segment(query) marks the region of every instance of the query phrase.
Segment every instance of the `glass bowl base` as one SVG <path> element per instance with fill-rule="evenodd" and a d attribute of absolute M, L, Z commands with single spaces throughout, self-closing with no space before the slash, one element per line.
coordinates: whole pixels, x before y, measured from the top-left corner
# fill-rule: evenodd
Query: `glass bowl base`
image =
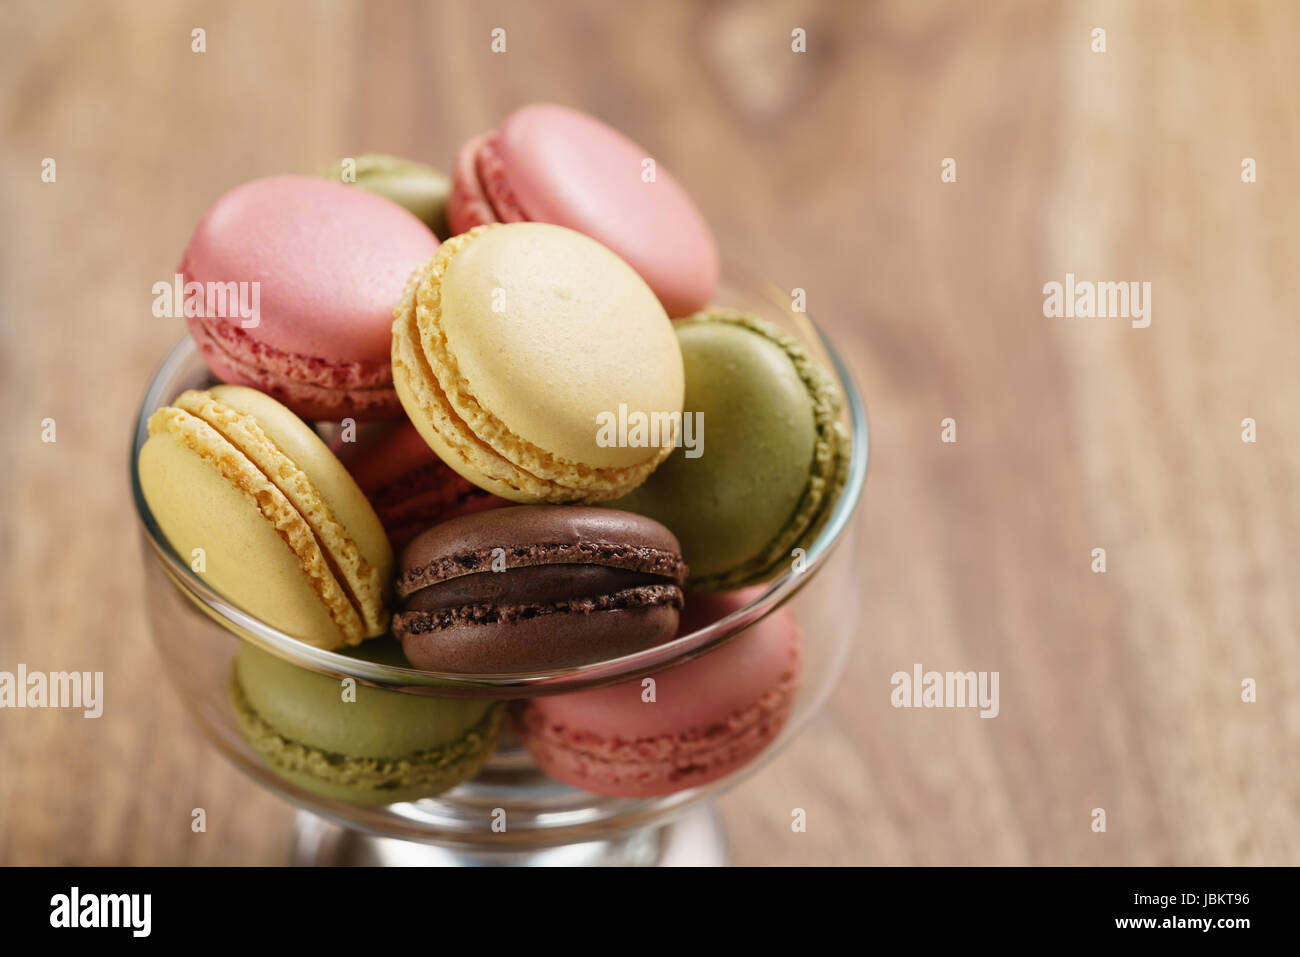
<path fill-rule="evenodd" d="M 497 848 L 447 847 L 365 834 L 333 823 L 306 811 L 299 811 L 295 817 L 289 863 L 298 866 L 725 866 L 728 862 L 727 836 L 711 803 L 702 803 L 661 825 L 645 828 L 610 838 L 543 848 L 508 850 Z"/>

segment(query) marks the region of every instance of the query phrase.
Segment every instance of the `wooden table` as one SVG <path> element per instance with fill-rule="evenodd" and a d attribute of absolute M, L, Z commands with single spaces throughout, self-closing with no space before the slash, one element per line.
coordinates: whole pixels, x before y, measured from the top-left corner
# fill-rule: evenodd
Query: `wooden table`
<path fill-rule="evenodd" d="M 849 355 L 870 407 L 874 446 L 857 557 L 864 628 L 829 706 L 795 746 L 722 801 L 738 863 L 1294 863 L 1300 858 L 1299 429 L 1300 131 L 1293 97 L 1300 86 L 1300 6 L 1274 3 L 655 3 L 590 14 L 582 4 L 17 3 L 0 19 L 0 144 L 2 445 L 16 456 L 0 473 L 0 606 L 6 610 L 0 668 L 104 670 L 107 708 L 98 722 L 55 711 L 0 711 L 0 863 L 272 863 L 282 860 L 289 808 L 244 779 L 198 737 L 164 679 L 143 618 L 138 540 L 125 479 L 128 424 L 150 371 L 182 329 L 150 315 L 151 283 L 170 275 L 189 230 L 209 200 L 239 181 L 378 149 L 449 164 L 457 145 L 525 100 L 554 99 L 594 110 L 649 147 L 695 194 L 729 256 L 808 296 L 808 305 Z M 891 674 L 923 667 L 1000 672 L 1001 714 L 891 708 Z M 1152 283 L 1151 321 L 1044 317 L 1044 285 L 1077 278 Z M 507 53 L 490 53 L 490 29 L 507 28 Z M 807 809 L 807 833 L 791 832 L 791 808 Z M 208 832 L 191 833 L 192 808 L 206 808 Z M 42 158 L 57 160 L 57 182 L 41 183 Z M 57 420 L 57 443 L 40 442 L 44 418 Z M 1258 702 L 1241 701 L 1243 678 L 1258 682 Z M 807 53 L 791 52 L 793 28 L 806 30 Z M 940 181 L 944 157 L 956 160 L 957 182 Z M 1242 182 L 1242 158 L 1256 160 L 1257 182 Z M 1093 573 L 1093 548 L 1106 548 L 1107 572 Z M 206 30 L 206 53 L 191 52 L 193 28 Z M 1107 810 L 1107 832 L 1094 833 L 1092 808 Z M 952 417 L 958 441 L 941 442 L 941 420 Z M 1242 442 L 1242 419 L 1255 419 L 1257 442 Z M 1093 28 L 1105 28 L 1107 51 L 1092 52 Z"/>

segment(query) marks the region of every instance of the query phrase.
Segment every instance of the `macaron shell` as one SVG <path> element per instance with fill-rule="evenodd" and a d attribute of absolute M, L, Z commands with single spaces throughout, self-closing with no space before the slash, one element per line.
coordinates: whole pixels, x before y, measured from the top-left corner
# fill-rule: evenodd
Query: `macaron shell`
<path fill-rule="evenodd" d="M 655 700 L 647 703 L 641 679 L 581 692 L 531 699 L 522 712 L 523 738 L 541 768 L 564 782 L 602 794 L 635 797 L 659 795 L 706 784 L 738 769 L 768 746 L 788 719 L 798 682 L 801 640 L 792 613 L 780 608 L 724 646 L 704 656 L 655 675 Z M 690 595 L 680 629 L 683 634 L 724 616 L 749 602 L 756 590 L 717 596 Z"/>
<path fill-rule="evenodd" d="M 492 752 L 501 727 L 502 707 L 495 703 L 410 695 L 357 685 L 355 700 L 345 700 L 338 680 L 299 668 L 246 644 L 237 653 L 230 686 L 230 699 L 240 731 L 251 746 L 278 776 L 303 789 L 327 798 L 365 804 L 381 804 L 418 799 L 444 792 L 472 776 Z M 391 641 L 382 640 L 366 644 L 364 659 L 402 665 L 401 655 Z"/>
<path fill-rule="evenodd" d="M 400 549 L 431 525 L 462 515 L 505 506 L 508 502 L 481 489 L 450 468 L 436 455 L 409 420 L 363 426 L 353 442 L 334 441 L 330 446 L 360 488 L 378 516 L 394 550 Z"/>
<path fill-rule="evenodd" d="M 365 154 L 355 158 L 355 184 L 394 202 L 413 214 L 440 238 L 449 236 L 446 209 L 452 182 L 442 173 L 427 165 L 399 157 L 382 154 Z M 342 168 L 340 164 L 332 168 L 331 173 L 336 179 L 341 176 Z"/>
<path fill-rule="evenodd" d="M 607 508 L 576 506 L 557 507 L 517 506 L 450 520 L 428 529 L 403 551 L 397 592 L 403 596 L 428 583 L 483 571 L 494 551 L 501 548 L 508 568 L 551 563 L 567 564 L 584 561 L 673 577 L 680 574 L 679 542 L 668 528 L 644 516 Z"/>
<path fill-rule="evenodd" d="M 355 772 L 351 770 L 355 762 L 321 755 L 317 760 L 321 765 L 329 767 L 345 779 L 342 784 L 323 780 L 308 772 L 295 771 L 272 765 L 275 774 L 300 789 L 327 799 L 354 804 L 375 806 L 414 801 L 439 795 L 473 777 L 491 754 L 489 748 L 469 756 L 463 761 L 445 769 L 434 772 L 422 768 L 416 782 L 408 785 L 374 787 L 369 784 L 365 769 Z M 255 748 L 276 746 L 252 742 Z"/>
<path fill-rule="evenodd" d="M 315 432 L 281 403 L 255 390 L 237 386 L 217 386 L 205 393 L 188 393 L 192 407 L 177 400 L 177 404 L 197 415 L 198 410 L 271 478 L 307 520 L 334 566 L 340 571 L 366 623 L 368 635 L 382 634 L 388 626 L 385 598 L 394 565 L 394 556 L 381 522 L 351 476 Z M 223 406 L 237 413 L 219 424 Z"/>
<path fill-rule="evenodd" d="M 391 371 L 386 365 L 355 363 L 332 365 L 314 357 L 279 352 L 253 340 L 237 327 L 220 321 L 190 317 L 186 320 L 189 331 L 211 371 L 222 382 L 254 388 L 275 397 L 305 419 L 337 421 L 347 417 L 363 420 L 386 419 L 401 414 L 401 407 L 391 383 Z"/>
<path fill-rule="evenodd" d="M 554 489 L 552 485 L 528 474 L 500 456 L 489 446 L 473 435 L 454 412 L 436 384 L 436 379 L 421 355 L 412 311 L 409 323 L 400 318 L 394 328 L 393 353 L 394 385 L 401 404 L 411 417 L 420 435 L 434 453 L 458 474 L 479 488 L 513 502 L 569 501 L 578 498 L 579 494 Z"/>
<path fill-rule="evenodd" d="M 482 144 L 492 134 L 483 134 L 467 141 L 458 152 L 453 173 L 452 190 L 448 208 L 448 221 L 452 235 L 464 233 L 477 226 L 489 224 L 499 221 L 478 177 L 477 166 L 477 157 Z"/>
<path fill-rule="evenodd" d="M 336 783 L 323 780 L 308 772 L 289 770 L 271 763 L 270 755 L 262 752 L 274 752 L 279 746 L 272 729 L 258 724 L 252 712 L 242 715 L 237 710 L 237 720 L 246 739 L 271 767 L 276 775 L 299 789 L 326 799 L 364 805 L 383 805 L 417 800 L 444 792 L 477 772 L 477 767 L 467 769 L 467 773 L 458 773 L 445 784 L 401 786 L 379 789 L 355 783 Z"/>
<path fill-rule="evenodd" d="M 458 698 L 441 698 L 384 690 L 357 683 L 354 701 L 343 698 L 341 681 L 297 666 L 247 643 L 241 643 L 234 668 L 248 702 L 263 719 L 288 739 L 338 754 L 362 757 L 397 758 L 455 741 L 480 722 L 493 706 L 493 701 Z M 383 663 L 405 667 L 399 651 L 389 639 L 383 639 L 372 644 L 389 646 L 393 652 Z M 362 654 L 361 660 L 375 660 L 373 654 Z M 368 652 L 371 642 L 362 647 Z"/>
<path fill-rule="evenodd" d="M 473 777 L 494 750 L 502 724 L 503 708 L 495 707 L 486 713 L 480 722 L 455 741 L 397 757 L 356 757 L 305 745 L 282 735 L 250 706 L 237 678 L 233 676 L 227 691 L 241 735 L 274 773 L 299 788 L 328 798 L 363 804 L 386 804 L 435 796 Z"/>
<path fill-rule="evenodd" d="M 344 466 L 363 493 L 369 497 L 400 481 L 410 474 L 441 463 L 409 421 L 400 420 L 391 422 L 370 424 L 359 427 L 352 441 L 337 439 L 330 443 L 330 449 Z"/>
<path fill-rule="evenodd" d="M 386 577 L 391 570 L 393 558 L 377 518 L 354 478 L 314 430 L 285 406 L 257 390 L 220 384 L 207 391 L 218 401 L 254 418 L 259 426 L 282 453 L 307 475 L 314 487 L 352 537 L 365 559 Z"/>
<path fill-rule="evenodd" d="M 335 620 L 313 581 L 304 571 L 302 559 L 262 511 L 253 495 L 232 483 L 216 466 L 173 433 L 162 429 L 151 435 L 141 450 L 138 471 L 142 489 L 154 518 L 183 561 L 195 562 L 195 549 L 201 549 L 205 568 L 198 573 L 212 587 L 258 619 L 316 646 L 330 648 L 349 640 Z M 362 624 L 357 620 L 350 640 L 360 641 Z M 300 516 L 299 540 L 310 533 Z M 327 572 L 323 556 L 319 556 L 318 575 Z M 347 601 L 341 590 L 335 597 Z"/>
<path fill-rule="evenodd" d="M 511 186 L 508 167 L 501 152 L 501 133 L 493 132 L 480 141 L 474 160 L 474 171 L 496 222 L 518 222 L 531 221 Z"/>
<path fill-rule="evenodd" d="M 688 459 L 685 448 L 676 450 L 644 485 L 609 505 L 652 516 L 676 532 L 694 580 L 724 574 L 751 556 L 764 553 L 790 522 L 808 486 L 816 439 L 812 397 L 783 348 L 743 325 L 685 322 L 676 325 L 686 371 L 685 413 L 703 415 L 702 454 Z"/>
<path fill-rule="evenodd" d="M 388 353 L 391 310 L 412 270 L 431 257 L 439 240 L 414 215 L 374 193 L 330 181 L 302 176 L 282 176 L 251 181 L 235 188 L 216 201 L 201 218 L 185 252 L 181 266 L 187 281 L 260 282 L 261 322 L 245 332 L 249 338 L 285 352 L 335 362 L 384 363 Z"/>
<path fill-rule="evenodd" d="M 653 738 L 723 724 L 727 716 L 746 710 L 754 701 L 790 677 L 799 645 L 798 629 L 791 611 L 781 608 L 721 648 L 684 664 L 655 674 L 656 702 L 643 703 L 640 679 L 575 693 L 534 698 L 531 702 L 549 722 L 575 728 L 600 728 L 605 735 L 626 740 Z M 723 596 L 689 595 L 681 626 L 683 634 L 716 620 L 742 607 L 756 592 L 752 589 Z"/>
<path fill-rule="evenodd" d="M 435 455 L 461 476 L 478 487 L 513 502 L 569 501 L 580 497 L 580 492 L 558 488 L 511 463 L 475 434 L 454 409 L 424 351 L 418 317 L 423 312 L 437 307 L 439 283 L 448 258 L 456 253 L 476 232 L 450 238 L 429 263 L 413 274 L 401 302 L 394 311 L 391 353 L 393 383 L 401 404 L 419 434 Z"/>
<path fill-rule="evenodd" d="M 559 460 L 608 469 L 634 468 L 653 454 L 645 448 L 598 445 L 597 416 L 616 413 L 619 403 L 643 413 L 680 411 L 683 391 L 681 355 L 666 315 L 640 278 L 621 261 L 587 237 L 548 225 L 528 223 L 487 231 L 453 258 L 442 281 L 441 327 L 464 389 L 511 434 L 524 436 Z M 501 307 L 493 308 L 499 290 Z"/>
<path fill-rule="evenodd" d="M 654 156 L 615 129 L 582 112 L 554 104 L 532 104 L 515 111 L 501 124 L 499 140 L 494 141 L 514 195 L 529 220 L 558 224 L 588 235 L 618 253 L 647 281 L 671 316 L 685 316 L 705 306 L 713 296 L 719 273 L 717 247 L 705 221 L 684 190 L 662 165 L 656 165 L 653 182 L 644 181 L 645 161 Z"/>
<path fill-rule="evenodd" d="M 395 386 L 411 420 L 438 456 L 479 487 L 518 502 L 594 501 L 619 495 L 641 482 L 670 451 L 675 432 L 670 424 L 660 431 L 658 445 L 621 447 L 600 443 L 599 415 L 616 415 L 620 404 L 639 414 L 668 416 L 681 409 L 681 356 L 666 315 L 639 277 L 598 243 L 567 230 L 543 224 L 523 223 L 479 228 L 448 241 L 429 263 L 414 275 L 394 315 L 392 356 Z"/>
<path fill-rule="evenodd" d="M 507 506 L 511 503 L 474 485 L 448 467 L 437 479 L 441 484 L 427 488 L 424 493 L 409 498 L 384 513 L 390 539 L 395 550 L 401 549 L 431 525 L 462 516 Z"/>

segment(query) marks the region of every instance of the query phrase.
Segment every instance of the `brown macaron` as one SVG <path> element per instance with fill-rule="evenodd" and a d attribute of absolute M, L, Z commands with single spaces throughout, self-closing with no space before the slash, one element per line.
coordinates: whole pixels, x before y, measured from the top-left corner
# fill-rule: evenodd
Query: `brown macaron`
<path fill-rule="evenodd" d="M 576 506 L 518 506 L 465 515 L 432 527 L 413 540 L 402 554 L 396 588 L 403 609 L 393 617 L 393 630 L 413 666 L 432 671 L 468 674 L 508 674 L 577 666 L 617 657 L 668 641 L 674 636 L 683 602 L 681 586 L 688 572 L 677 540 L 666 527 L 647 517 L 612 509 Z"/>

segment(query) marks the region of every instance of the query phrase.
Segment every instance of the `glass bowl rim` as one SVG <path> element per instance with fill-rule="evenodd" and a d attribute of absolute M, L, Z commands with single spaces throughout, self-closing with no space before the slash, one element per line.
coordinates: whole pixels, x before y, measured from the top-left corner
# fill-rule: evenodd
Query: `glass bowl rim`
<path fill-rule="evenodd" d="M 368 685 L 409 693 L 459 697 L 516 698 L 576 691 L 661 671 L 720 647 L 786 602 L 816 574 L 840 539 L 860 502 L 867 474 L 869 435 L 865 406 L 848 367 L 832 343 L 807 313 L 793 311 L 776 287 L 728 263 L 723 280 L 746 295 L 759 292 L 805 333 L 805 339 L 819 346 L 842 395 L 850 426 L 850 446 L 847 479 L 824 525 L 807 550 L 801 569 L 787 568 L 746 605 L 707 626 L 663 644 L 611 659 L 541 672 L 474 675 L 425 671 L 370 662 L 312 646 L 246 613 L 208 585 L 168 543 L 145 500 L 138 475 L 139 452 L 148 436 L 148 421 L 154 410 L 175 397 L 162 394 L 180 367 L 192 361 L 197 348 L 190 336 L 184 336 L 169 352 L 152 375 L 135 420 L 129 466 L 133 500 L 146 545 L 146 561 L 151 551 L 178 589 L 230 633 L 299 666 L 337 678 L 350 678 Z"/>

